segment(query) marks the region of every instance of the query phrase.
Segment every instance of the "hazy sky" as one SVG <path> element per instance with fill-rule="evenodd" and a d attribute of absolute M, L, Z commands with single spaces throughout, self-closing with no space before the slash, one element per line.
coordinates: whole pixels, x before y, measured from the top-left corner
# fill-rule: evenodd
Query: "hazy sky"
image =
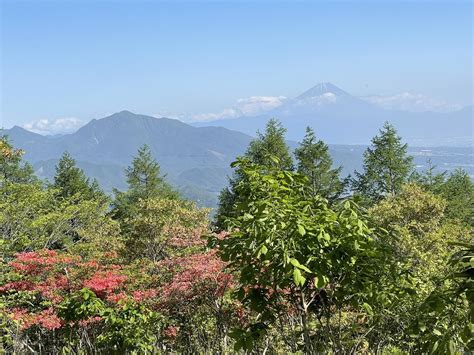
<path fill-rule="evenodd" d="M 125 109 L 144 114 L 192 114 L 219 111 L 235 104 L 236 100 L 252 96 L 295 96 L 319 82 L 328 81 L 357 96 L 411 92 L 455 104 L 472 104 L 472 30 L 472 3 L 457 1 L 377 1 L 327 2 L 222 1 L 218 2 L 102 1 L 77 1 L 33 2 L 1 0 L 1 97 L 0 126 L 9 127 L 42 119 L 53 120 L 73 117 L 85 121 Z"/>

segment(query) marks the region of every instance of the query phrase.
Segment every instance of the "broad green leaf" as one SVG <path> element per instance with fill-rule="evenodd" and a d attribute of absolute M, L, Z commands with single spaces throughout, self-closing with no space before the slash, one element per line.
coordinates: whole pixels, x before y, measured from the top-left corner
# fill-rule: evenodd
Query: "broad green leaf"
<path fill-rule="evenodd" d="M 323 288 L 327 283 L 327 277 L 324 276 L 314 277 L 314 283 L 317 288 Z"/>
<path fill-rule="evenodd" d="M 306 230 L 305 229 L 302 225 L 298 225 L 298 233 L 302 236 L 304 236 L 306 234 Z"/>
<path fill-rule="evenodd" d="M 304 276 L 303 276 L 298 268 L 294 268 L 293 273 L 293 278 L 296 285 L 299 286 L 297 285 L 303 286 L 306 280 Z"/>
<path fill-rule="evenodd" d="M 291 260 L 290 258 L 290 263 L 294 266 L 300 269 L 310 273 L 312 271 L 309 269 L 305 266 L 300 264 L 297 259 L 293 258 Z"/>
<path fill-rule="evenodd" d="M 260 254 L 264 255 L 268 252 L 268 248 L 264 245 L 263 244 L 259 251 L 259 256 Z"/>

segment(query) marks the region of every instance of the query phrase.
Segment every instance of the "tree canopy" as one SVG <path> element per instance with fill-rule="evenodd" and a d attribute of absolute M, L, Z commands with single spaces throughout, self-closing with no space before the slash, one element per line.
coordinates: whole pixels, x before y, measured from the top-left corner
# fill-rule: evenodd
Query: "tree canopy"
<path fill-rule="evenodd" d="M 288 147 L 285 141 L 285 137 L 286 129 L 282 126 L 280 122 L 275 119 L 270 119 L 267 124 L 264 133 L 257 132 L 257 138 L 251 142 L 244 156 L 254 163 L 262 166 L 275 167 L 285 170 L 293 170 L 293 161 Z M 242 172 L 237 168 L 233 176 L 229 182 L 229 187 L 223 189 L 220 194 L 219 199 L 219 204 L 217 212 L 217 223 L 220 227 L 224 226 L 226 218 L 235 214 L 235 205 L 237 197 L 234 190 L 242 178 Z M 277 159 L 272 159 L 269 157 L 276 157 Z"/>
<path fill-rule="evenodd" d="M 340 197 L 344 189 L 344 184 L 340 179 L 340 174 L 343 167 L 333 168 L 333 161 L 330 155 L 328 146 L 321 140 L 317 140 L 314 131 L 309 127 L 307 127 L 305 136 L 303 140 L 295 151 L 297 163 L 297 171 L 302 174 L 308 177 L 310 184 L 312 194 L 321 196 L 332 202 Z"/>
<path fill-rule="evenodd" d="M 142 146 L 126 172 L 129 189 L 106 198 L 95 182 L 91 182 L 67 152 L 59 162 L 53 184 L 38 180 L 22 157 L 23 151 L 16 149 L 5 139 L 0 140 L 0 353 L 114 353 L 269 353 L 314 354 L 318 353 L 457 354 L 474 352 L 473 199 L 473 184 L 468 174 L 461 170 L 441 174 L 431 165 L 426 172 L 414 171 L 407 149 L 393 127 L 386 124 L 364 155 L 364 169 L 353 181 L 354 191 L 341 195 L 340 168 L 334 167 L 326 144 L 316 138 L 311 128 L 295 152 L 296 170 L 284 137 L 285 129 L 274 119 L 250 145 L 246 153 L 231 165 L 236 170 L 228 190 L 223 193 L 217 219 L 220 228 L 214 228 L 207 210 L 181 198 L 162 174 L 149 146 Z"/>
<path fill-rule="evenodd" d="M 7 183 L 30 183 L 38 181 L 30 164 L 22 160 L 22 158 L 24 151 L 20 149 L 14 149 L 10 143 L 7 136 L 0 136 L 0 184 L 3 185 Z"/>
<path fill-rule="evenodd" d="M 372 139 L 372 145 L 364 152 L 363 172 L 355 172 L 356 177 L 353 181 L 352 188 L 354 192 L 364 196 L 374 202 L 379 201 L 388 195 L 394 195 L 398 193 L 412 172 L 413 166 L 412 162 L 413 158 L 407 154 L 407 144 L 403 144 L 394 126 L 386 122 L 378 135 Z"/>

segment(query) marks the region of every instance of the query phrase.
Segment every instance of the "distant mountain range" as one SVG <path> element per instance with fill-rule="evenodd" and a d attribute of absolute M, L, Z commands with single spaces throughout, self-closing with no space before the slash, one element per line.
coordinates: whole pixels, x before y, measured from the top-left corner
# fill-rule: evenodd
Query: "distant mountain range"
<path fill-rule="evenodd" d="M 387 110 L 350 94 L 330 83 L 320 83 L 293 99 L 287 99 L 281 105 L 262 114 L 228 119 L 194 123 L 195 126 L 217 126 L 252 134 L 257 130 L 262 130 L 269 118 L 275 117 L 281 121 L 288 130 L 288 140 L 300 140 L 307 125 L 314 128 L 319 137 L 332 144 L 368 144 L 386 120 L 395 125 L 402 137 L 412 145 L 423 146 L 473 146 L 474 142 L 473 121 L 474 123 L 473 106 L 452 112 L 414 112 Z"/>
<path fill-rule="evenodd" d="M 25 157 L 33 166 L 39 177 L 50 179 L 54 176 L 56 163 L 64 151 L 68 151 L 90 178 L 96 178 L 107 192 L 111 192 L 114 187 L 122 190 L 126 189 L 124 168 L 129 165 L 141 145 L 148 144 L 170 183 L 180 190 L 185 197 L 196 201 L 203 206 L 215 207 L 220 190 L 227 184 L 232 171 L 229 165 L 236 157 L 244 152 L 252 139 L 250 135 L 220 127 L 195 127 L 174 119 L 158 118 L 123 111 L 105 118 L 91 121 L 74 133 L 54 136 L 45 136 L 30 132 L 17 126 L 0 132 L 0 135 L 7 134 L 14 145 L 26 151 Z M 474 177 L 473 152 L 471 148 L 420 148 L 410 147 L 410 154 L 415 155 L 415 162 L 421 169 L 430 158 L 441 170 L 451 170 L 457 167 L 464 167 Z M 360 169 L 365 145 L 330 145 L 330 150 L 336 165 L 343 165 L 343 175 L 351 173 L 356 169 Z M 299 100 L 315 101 L 314 94 L 325 92 L 328 88 L 317 87 L 301 95 Z M 351 106 L 359 105 L 362 109 L 366 104 L 340 92 L 334 92 L 342 100 L 353 101 Z M 290 148 L 294 149 L 298 144 L 293 141 L 288 141 Z M 343 129 L 348 134 L 356 129 L 347 127 Z M 301 131 L 297 134 L 302 135 L 304 127 L 301 121 Z M 323 136 L 323 131 L 318 129 L 319 136 Z M 296 126 L 292 127 L 295 135 Z"/>
<path fill-rule="evenodd" d="M 227 183 L 227 176 L 230 172 L 229 165 L 237 155 L 243 153 L 252 138 L 248 135 L 223 128 L 209 127 L 197 128 L 173 119 L 157 118 L 141 115 L 137 115 L 127 111 L 123 111 L 105 118 L 91 121 L 74 133 L 57 136 L 44 136 L 30 132 L 17 126 L 3 132 L 9 136 L 15 146 L 20 147 L 26 151 L 25 158 L 32 163 L 38 175 L 47 178 L 54 176 L 54 166 L 64 151 L 68 151 L 89 176 L 97 178 L 105 190 L 111 191 L 113 187 L 121 189 L 126 188 L 123 170 L 130 163 L 138 148 L 145 143 L 149 145 L 155 157 L 159 162 L 169 181 L 183 190 L 188 197 L 200 201 L 205 205 L 215 204 L 215 197 L 221 187 Z"/>

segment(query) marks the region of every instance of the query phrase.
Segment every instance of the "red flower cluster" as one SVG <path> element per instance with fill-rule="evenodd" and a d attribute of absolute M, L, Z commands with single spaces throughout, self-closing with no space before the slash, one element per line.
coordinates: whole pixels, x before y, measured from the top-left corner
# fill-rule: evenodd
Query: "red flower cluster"
<path fill-rule="evenodd" d="M 102 317 L 98 316 L 93 316 L 95 317 L 90 317 L 86 319 L 82 320 L 78 322 L 79 326 L 84 327 L 86 327 L 90 325 L 91 324 L 100 323 L 98 322 L 102 321 Z"/>
<path fill-rule="evenodd" d="M 138 302 L 141 301 L 154 298 L 158 295 L 158 291 L 154 289 L 151 289 L 147 290 L 138 290 L 133 292 L 133 299 Z"/>
<path fill-rule="evenodd" d="M 96 296 L 109 303 L 109 307 L 115 307 L 120 300 L 127 300 L 137 302 L 146 302 L 152 307 L 173 312 L 179 308 L 191 309 L 198 304 L 212 302 L 212 307 L 216 299 L 222 297 L 226 291 L 233 283 L 231 275 L 225 272 L 226 265 L 214 251 L 171 258 L 152 265 L 152 269 L 142 278 L 132 276 L 143 271 L 134 265 L 124 266 L 109 264 L 101 258 L 96 261 L 84 260 L 80 257 L 48 250 L 21 253 L 9 264 L 15 272 L 13 277 L 20 279 L 0 285 L 0 293 L 9 295 L 19 292 L 28 292 L 31 296 L 31 306 L 24 303 L 17 303 L 8 310 L 12 319 L 18 321 L 23 330 L 36 326 L 49 330 L 55 330 L 66 324 L 70 326 L 91 327 L 103 320 L 97 316 L 81 319 L 73 322 L 61 320 L 57 312 L 61 303 L 83 288 L 91 290 Z M 180 328 L 170 326 L 163 333 L 169 339 L 175 339 Z M 164 273 L 155 273 L 157 265 Z M 48 308 L 41 310 L 44 304 L 48 304 Z"/>
<path fill-rule="evenodd" d="M 30 292 L 35 296 L 41 296 L 33 298 L 37 304 L 33 306 L 34 311 L 30 311 L 23 306 L 10 309 L 11 318 L 20 322 L 22 329 L 27 329 L 35 325 L 50 330 L 59 328 L 63 325 L 55 310 L 65 297 L 83 288 L 87 288 L 94 292 L 97 297 L 108 300 L 118 296 L 125 290 L 127 277 L 122 274 L 121 267 L 116 265 L 107 265 L 94 261 L 85 261 L 79 256 L 73 256 L 50 250 L 42 250 L 37 252 L 19 253 L 9 265 L 20 275 L 21 279 L 17 281 L 13 281 L 0 286 L 0 293 Z M 52 306 L 39 312 L 37 310 L 44 303 L 52 304 Z M 84 324 L 91 323 L 88 319 Z"/>
<path fill-rule="evenodd" d="M 188 302 L 193 299 L 202 297 L 209 298 L 221 297 L 227 289 L 231 286 L 232 276 L 224 272 L 225 263 L 220 260 L 214 251 L 204 253 L 191 255 L 183 257 L 179 257 L 164 261 L 163 264 L 174 274 L 171 282 L 162 289 L 162 297 L 165 302 Z"/>
<path fill-rule="evenodd" d="M 163 335 L 167 338 L 172 339 L 172 340 L 176 338 L 178 334 L 179 330 L 177 327 L 173 326 L 170 326 L 165 329 L 164 328 Z"/>
<path fill-rule="evenodd" d="M 46 309 L 38 313 L 29 313 L 26 309 L 17 308 L 11 310 L 11 318 L 19 322 L 22 330 L 24 330 L 29 328 L 35 325 L 37 325 L 49 330 L 59 329 L 63 324 L 61 320 L 57 315 L 52 308 Z"/>
<path fill-rule="evenodd" d="M 93 275 L 90 279 L 84 281 L 83 286 L 93 291 L 98 297 L 103 297 L 120 287 L 127 279 L 127 277 L 123 275 L 117 274 L 112 271 L 108 271 L 106 272 L 98 272 Z"/>
<path fill-rule="evenodd" d="M 52 250 L 43 250 L 39 252 L 30 252 L 18 253 L 15 260 L 8 264 L 18 271 L 30 275 L 35 275 L 44 272 L 45 269 L 49 270 L 50 269 L 59 263 L 64 264 L 72 264 L 76 263 L 81 260 L 79 256 L 59 255 L 56 251 Z"/>

